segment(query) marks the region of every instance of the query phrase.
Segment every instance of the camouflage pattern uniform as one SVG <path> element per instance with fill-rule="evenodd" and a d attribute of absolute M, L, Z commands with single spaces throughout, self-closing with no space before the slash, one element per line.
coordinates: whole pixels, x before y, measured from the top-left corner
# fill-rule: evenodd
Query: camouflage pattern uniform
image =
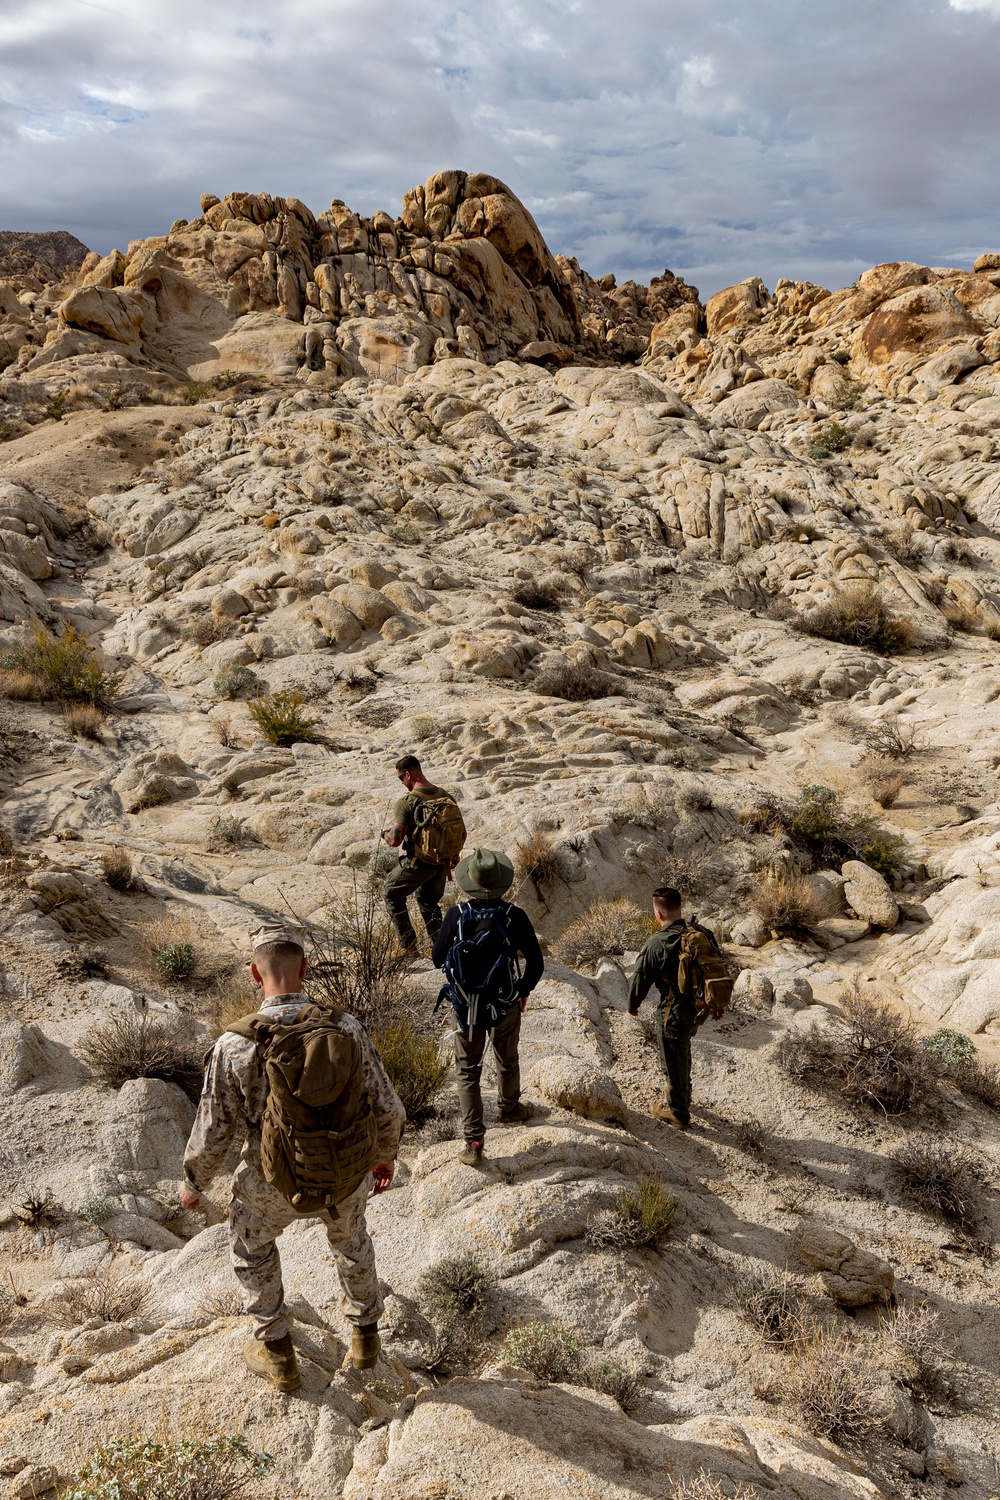
<path fill-rule="evenodd" d="M 347 1321 L 358 1326 L 377 1322 L 383 1308 L 376 1272 L 374 1250 L 364 1215 L 372 1180 L 370 1174 L 355 1192 L 333 1209 L 300 1215 L 264 1177 L 260 1158 L 261 1126 L 268 1089 L 252 1041 L 224 1032 L 215 1045 L 208 1064 L 202 1095 L 184 1157 L 185 1178 L 195 1191 L 201 1192 L 218 1172 L 234 1140 L 244 1137 L 241 1160 L 233 1179 L 229 1219 L 231 1263 L 244 1290 L 246 1309 L 254 1318 L 254 1337 L 275 1341 L 290 1332 L 291 1321 L 286 1308 L 276 1238 L 286 1226 L 306 1218 L 323 1221 L 340 1282 L 340 1309 Z M 354 1017 L 345 1014 L 342 1024 L 358 1038 L 378 1132 L 378 1162 L 394 1160 L 406 1114 L 364 1029 Z M 272 996 L 261 1004 L 261 1011 L 290 1022 L 307 999 L 304 995 Z"/>

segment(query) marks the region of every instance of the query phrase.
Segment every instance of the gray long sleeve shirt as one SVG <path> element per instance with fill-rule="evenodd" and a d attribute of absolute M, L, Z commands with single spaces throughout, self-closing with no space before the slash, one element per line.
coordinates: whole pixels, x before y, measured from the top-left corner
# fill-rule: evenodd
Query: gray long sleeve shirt
<path fill-rule="evenodd" d="M 184 1155 L 184 1177 L 195 1190 L 201 1192 L 217 1174 L 235 1141 L 243 1140 L 241 1158 L 263 1176 L 260 1155 L 261 1126 L 267 1097 L 267 1080 L 258 1064 L 255 1043 L 227 1031 L 218 1039 L 210 1057 L 198 1109 Z M 369 1036 L 356 1018 L 345 1012 L 341 1023 L 359 1042 L 366 1085 L 376 1121 L 378 1160 L 389 1161 L 395 1158 L 406 1114 Z M 307 1001 L 306 995 L 272 996 L 261 1004 L 260 1011 L 290 1022 Z"/>

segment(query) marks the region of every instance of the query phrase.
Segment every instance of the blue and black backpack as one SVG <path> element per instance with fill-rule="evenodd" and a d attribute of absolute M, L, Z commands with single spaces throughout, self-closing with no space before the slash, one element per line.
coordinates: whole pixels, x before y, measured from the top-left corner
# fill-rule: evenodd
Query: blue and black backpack
<path fill-rule="evenodd" d="M 501 899 L 495 903 L 470 902 L 460 908 L 456 934 L 443 965 L 446 980 L 434 1009 L 447 998 L 454 1009 L 460 1031 L 495 1029 L 519 998 L 518 986 L 521 976 L 519 959 L 511 944 L 509 932 L 511 906 Z"/>

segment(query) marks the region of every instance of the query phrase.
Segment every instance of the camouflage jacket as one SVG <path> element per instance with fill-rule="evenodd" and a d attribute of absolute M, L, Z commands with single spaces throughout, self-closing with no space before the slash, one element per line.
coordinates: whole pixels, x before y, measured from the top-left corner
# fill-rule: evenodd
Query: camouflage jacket
<path fill-rule="evenodd" d="M 185 1180 L 198 1192 L 205 1188 L 221 1168 L 234 1142 L 243 1141 L 241 1159 L 262 1175 L 260 1152 L 261 1127 L 267 1096 L 267 1085 L 252 1042 L 227 1031 L 218 1039 L 209 1057 L 201 1098 L 184 1155 Z M 367 1033 L 355 1017 L 345 1013 L 343 1025 L 355 1035 L 360 1045 L 367 1089 L 370 1096 L 378 1132 L 378 1161 L 395 1159 L 406 1114 Z M 275 1012 L 283 1020 L 292 1020 L 308 998 L 298 994 L 290 996 L 272 996 L 261 1005 L 261 1012 Z"/>

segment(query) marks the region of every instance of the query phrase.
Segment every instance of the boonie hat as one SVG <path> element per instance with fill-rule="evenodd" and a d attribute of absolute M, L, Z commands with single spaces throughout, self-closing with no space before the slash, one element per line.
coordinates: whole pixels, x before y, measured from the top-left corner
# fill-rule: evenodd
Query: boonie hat
<path fill-rule="evenodd" d="M 255 952 L 263 946 L 274 943 L 282 943 L 293 944 L 305 950 L 308 935 L 304 928 L 296 924 L 266 924 L 248 933 L 251 951 Z"/>
<path fill-rule="evenodd" d="M 460 861 L 455 871 L 455 880 L 462 890 L 473 895 L 498 894 L 508 889 L 514 881 L 514 867 L 512 861 L 502 852 L 477 847 L 472 854 Z"/>

